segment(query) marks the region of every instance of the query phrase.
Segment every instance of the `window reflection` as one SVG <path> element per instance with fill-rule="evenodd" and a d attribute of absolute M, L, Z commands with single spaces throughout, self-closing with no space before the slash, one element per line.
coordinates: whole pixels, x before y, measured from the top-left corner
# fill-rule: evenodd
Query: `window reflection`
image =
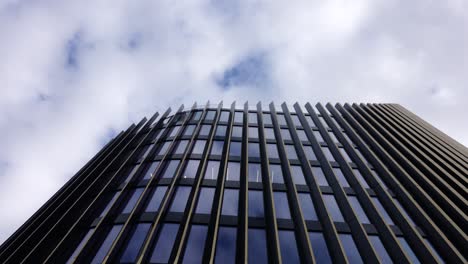
<path fill-rule="evenodd" d="M 302 213 L 305 220 L 318 220 L 318 218 L 313 204 L 312 199 L 309 193 L 298 193 L 299 205 L 300 203 Z"/>
<path fill-rule="evenodd" d="M 236 233 L 237 231 L 235 227 L 225 227 L 221 226 L 219 229 L 217 242 L 216 246 L 216 250 L 215 263 L 220 263 L 224 264 L 231 263 L 235 263 L 236 251 Z"/>
<path fill-rule="evenodd" d="M 165 223 L 162 227 L 159 237 L 152 254 L 150 261 L 153 263 L 168 263 L 173 247 L 176 237 L 179 226 L 179 224 Z"/>
<path fill-rule="evenodd" d="M 350 187 L 350 186 L 343 173 L 341 169 L 339 168 L 333 168 L 333 171 L 339 183 L 342 187 Z"/>
<path fill-rule="evenodd" d="M 214 111 L 207 111 L 205 118 L 205 120 L 213 120 L 216 114 L 216 112 Z"/>
<path fill-rule="evenodd" d="M 298 251 L 296 241 L 295 235 L 293 231 L 285 230 L 279 230 L 278 233 L 280 246 L 281 256 L 283 262 L 292 263 L 300 263 Z"/>
<path fill-rule="evenodd" d="M 332 195 L 323 195 L 323 197 L 324 201 L 329 213 L 330 214 L 333 221 L 338 222 L 343 222 L 345 221 L 342 215 L 334 196 Z"/>
<path fill-rule="evenodd" d="M 306 183 L 304 175 L 301 167 L 299 166 L 291 166 L 291 172 L 293 180 L 294 183 L 297 184 L 306 185 Z"/>
<path fill-rule="evenodd" d="M 243 121 L 243 112 L 235 112 L 234 118 L 234 122 L 238 123 L 242 123 Z"/>
<path fill-rule="evenodd" d="M 205 225 L 192 225 L 188 239 L 182 263 L 201 263 L 203 255 L 204 248 L 208 227 Z"/>
<path fill-rule="evenodd" d="M 155 176 L 156 174 L 156 170 L 160 162 L 158 161 L 154 161 L 156 162 L 152 162 L 150 166 L 147 170 L 143 178 L 144 179 L 149 179 Z"/>
<path fill-rule="evenodd" d="M 224 192 L 222 210 L 222 215 L 224 215 L 237 216 L 238 210 L 238 199 L 239 193 L 238 189 L 225 189 Z"/>
<path fill-rule="evenodd" d="M 288 202 L 288 198 L 286 192 L 273 192 L 274 203 L 276 215 L 277 218 L 287 219 L 291 219 L 291 216 Z"/>
<path fill-rule="evenodd" d="M 163 172 L 162 178 L 172 178 L 174 177 L 178 166 L 180 162 L 180 160 L 170 160 L 168 164 L 165 169 L 164 174 Z"/>
<path fill-rule="evenodd" d="M 248 216 L 251 217 L 264 217 L 263 196 L 263 191 L 249 190 L 248 193 Z"/>
<path fill-rule="evenodd" d="M 304 141 L 308 141 L 307 135 L 306 134 L 304 130 L 297 130 L 297 133 L 299 140 Z"/>
<path fill-rule="evenodd" d="M 317 263 L 332 263 L 331 259 L 326 242 L 322 233 L 316 232 L 309 232 L 309 237 L 312 247 L 315 259 Z"/>
<path fill-rule="evenodd" d="M 175 137 L 181 126 L 174 126 L 171 131 L 169 137 Z"/>
<path fill-rule="evenodd" d="M 191 187 L 185 186 L 179 186 L 177 189 L 174 199 L 170 208 L 170 212 L 184 212 L 187 202 L 191 189 Z"/>
<path fill-rule="evenodd" d="M 224 144 L 224 141 L 220 141 L 216 140 L 212 142 L 211 156 L 212 155 L 222 155 L 223 148 Z"/>
<path fill-rule="evenodd" d="M 257 264 L 258 263 L 268 263 L 267 250 L 266 233 L 264 229 L 250 228 L 248 230 L 248 262 Z"/>
<path fill-rule="evenodd" d="M 124 252 L 121 259 L 121 262 L 135 262 L 140 249 L 145 239 L 151 225 L 152 224 L 146 223 L 142 223 L 137 225 L 136 229 L 127 246 L 127 247 Z"/>
<path fill-rule="evenodd" d="M 205 173 L 204 179 L 214 180 L 217 179 L 220 165 L 219 161 L 208 161 L 207 166 Z"/>
<path fill-rule="evenodd" d="M 407 219 L 408 219 L 410 223 L 414 226 L 416 226 L 415 222 L 414 221 L 409 215 L 407 212 L 402 206 L 398 200 L 394 199 L 392 200 L 394 201 L 396 205 L 400 210 L 406 218 Z"/>
<path fill-rule="evenodd" d="M 240 126 L 233 126 L 232 133 L 232 137 L 236 137 L 241 138 L 242 136 L 242 127 Z"/>
<path fill-rule="evenodd" d="M 197 207 L 195 212 L 201 214 L 210 214 L 211 212 L 213 201 L 215 190 L 215 188 L 207 187 L 202 187 L 199 195 Z"/>
<path fill-rule="evenodd" d="M 281 129 L 280 132 L 283 140 L 292 140 L 291 135 L 288 129 Z"/>
<path fill-rule="evenodd" d="M 226 111 L 222 111 L 221 113 L 220 120 L 218 121 L 224 122 L 228 122 L 229 117 L 230 113 Z"/>
<path fill-rule="evenodd" d="M 248 127 L 248 137 L 251 138 L 259 138 L 258 129 L 258 127 Z"/>
<path fill-rule="evenodd" d="M 308 123 L 310 127 L 316 127 L 316 126 L 312 118 L 310 117 L 312 116 L 305 116 L 306 120 Z"/>
<path fill-rule="evenodd" d="M 184 153 L 189 141 L 187 140 L 181 140 L 178 145 L 174 153 L 175 154 L 182 154 Z"/>
<path fill-rule="evenodd" d="M 122 229 L 123 225 L 114 225 L 110 231 L 107 235 L 106 239 L 103 241 L 91 263 L 101 263 L 108 252 L 111 246 L 121 229 Z"/>
<path fill-rule="evenodd" d="M 360 203 L 357 198 L 358 197 L 353 196 L 349 196 L 348 199 L 350 203 L 360 222 L 366 224 L 370 224 L 370 220 L 369 220 Z"/>
<path fill-rule="evenodd" d="M 344 148 L 338 148 L 341 154 L 344 158 L 346 161 L 347 162 L 352 162 L 351 158 L 349 156 Z"/>
<path fill-rule="evenodd" d="M 196 121 L 200 119 L 202 113 L 201 111 L 198 111 L 194 112 L 194 113 L 192 117 L 192 120 Z"/>
<path fill-rule="evenodd" d="M 270 114 L 263 114 L 263 123 L 266 125 L 272 125 L 272 121 L 271 116 Z"/>
<path fill-rule="evenodd" d="M 196 140 L 195 144 L 193 148 L 192 154 L 203 154 L 203 152 L 206 142 L 206 140 Z"/>
<path fill-rule="evenodd" d="M 313 133 L 316 139 L 319 143 L 322 142 L 324 142 L 324 140 L 321 134 L 320 135 L 320 131 L 313 130 Z"/>
<path fill-rule="evenodd" d="M 322 147 L 322 150 L 326 158 L 329 162 L 332 162 L 336 160 L 334 158 L 328 147 Z"/>
<path fill-rule="evenodd" d="M 228 166 L 226 174 L 226 180 L 231 181 L 239 181 L 240 179 L 240 163 L 236 162 L 228 162 Z"/>
<path fill-rule="evenodd" d="M 265 137 L 266 139 L 270 139 L 275 140 L 274 130 L 271 128 L 266 128 L 264 129 Z"/>
<path fill-rule="evenodd" d="M 202 125 L 199 133 L 199 136 L 208 136 L 211 129 L 211 125 Z"/>
<path fill-rule="evenodd" d="M 257 113 L 249 113 L 248 116 L 248 120 L 249 118 L 248 122 L 251 124 L 257 124 Z"/>
<path fill-rule="evenodd" d="M 377 197 L 371 197 L 371 198 L 373 202 L 380 214 L 383 218 L 386 223 L 390 225 L 394 225 L 394 223 L 383 206 L 380 202 Z"/>
<path fill-rule="evenodd" d="M 256 163 L 249 163 L 248 166 L 248 174 L 249 182 L 262 182 L 261 169 L 261 168 L 260 164 Z"/>
<path fill-rule="evenodd" d="M 280 126 L 283 125 L 287 125 L 284 115 L 280 114 L 278 114 L 277 117 L 278 122 Z"/>
<path fill-rule="evenodd" d="M 192 136 L 196 126 L 194 125 L 188 125 L 185 130 L 184 132 L 184 136 Z"/>
<path fill-rule="evenodd" d="M 350 263 L 363 263 L 363 261 L 352 237 L 350 234 L 339 234 L 339 237 L 343 246 L 343 248 L 346 254 L 347 258 Z"/>
<path fill-rule="evenodd" d="M 310 146 L 304 146 L 303 148 L 306 156 L 308 160 L 317 160 L 317 158 L 314 152 L 312 147 Z"/>
<path fill-rule="evenodd" d="M 167 190 L 167 186 L 157 186 L 157 187 L 150 201 L 147 206 L 146 211 L 149 212 L 154 212 L 158 211 L 161 203 Z"/>
<path fill-rule="evenodd" d="M 313 174 L 319 186 L 327 186 L 329 185 L 327 180 L 325 176 L 321 167 L 311 167 L 312 171 Z"/>
<path fill-rule="evenodd" d="M 285 145 L 285 150 L 287 154 L 288 159 L 298 159 L 298 157 L 295 149 L 293 145 Z"/>
<path fill-rule="evenodd" d="M 130 199 L 127 203 L 127 204 L 124 208 L 122 212 L 123 214 L 128 213 L 130 213 L 133 209 L 139 198 L 143 192 L 144 188 L 136 188 Z"/>
<path fill-rule="evenodd" d="M 197 172 L 199 165 L 200 161 L 198 160 L 188 160 L 183 176 L 183 178 L 195 178 L 197 174 Z"/>
<path fill-rule="evenodd" d="M 416 256 L 414 252 L 411 248 L 409 244 L 407 242 L 404 237 L 397 237 L 398 240 L 402 247 L 402 248 L 406 254 L 407 254 L 411 261 L 411 263 L 420 263 L 420 262 Z"/>
<path fill-rule="evenodd" d="M 228 126 L 222 125 L 218 125 L 215 136 L 224 136 L 226 135 L 227 127 Z"/>
<path fill-rule="evenodd" d="M 277 158 L 275 159 L 279 158 L 278 150 L 276 144 L 267 144 L 267 150 L 269 159 L 270 158 Z"/>
<path fill-rule="evenodd" d="M 353 172 L 356 177 L 361 184 L 364 188 L 370 188 L 367 182 L 363 177 L 359 170 L 357 169 L 353 169 Z"/>
<path fill-rule="evenodd" d="M 241 142 L 231 142 L 230 144 L 230 148 L 229 152 L 230 156 L 241 156 Z"/>
<path fill-rule="evenodd" d="M 260 157 L 260 153 L 259 144 L 257 143 L 248 143 L 248 153 L 249 157 L 253 157 L 258 158 Z"/>
<path fill-rule="evenodd" d="M 166 153 L 169 148 L 171 144 L 171 142 L 169 141 L 165 141 L 162 145 L 160 149 L 159 149 L 157 153 L 159 153 L 156 155 L 162 155 L 166 154 Z"/>
<path fill-rule="evenodd" d="M 393 263 L 393 262 L 388 254 L 388 253 L 383 244 L 378 236 L 374 235 L 370 235 L 369 237 L 369 241 L 370 241 L 373 247 L 378 255 L 380 259 L 381 263 Z"/>
<path fill-rule="evenodd" d="M 272 164 L 270 164 L 270 174 L 271 182 L 274 183 L 278 183 L 283 184 L 284 182 L 284 180 L 282 170 L 280 165 Z"/>
<path fill-rule="evenodd" d="M 291 115 L 291 118 L 295 126 L 301 126 L 301 123 L 297 115 Z"/>

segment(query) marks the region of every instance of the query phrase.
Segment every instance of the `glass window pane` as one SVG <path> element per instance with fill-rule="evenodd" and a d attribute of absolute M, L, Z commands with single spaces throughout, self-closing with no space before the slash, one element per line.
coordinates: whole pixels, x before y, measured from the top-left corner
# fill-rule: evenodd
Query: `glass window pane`
<path fill-rule="evenodd" d="M 154 161 L 156 162 L 152 162 L 150 166 L 147 170 L 143 178 L 144 179 L 149 179 L 155 176 L 156 174 L 156 170 L 160 162 L 158 161 Z"/>
<path fill-rule="evenodd" d="M 249 182 L 262 182 L 261 168 L 260 164 L 256 163 L 249 163 L 248 166 L 248 174 Z"/>
<path fill-rule="evenodd" d="M 332 162 L 336 160 L 334 158 L 328 147 L 322 147 L 322 150 L 326 158 L 329 162 Z"/>
<path fill-rule="evenodd" d="M 288 159 L 298 159 L 298 157 L 295 149 L 293 145 L 285 145 L 285 150 L 287 154 Z"/>
<path fill-rule="evenodd" d="M 366 224 L 370 224 L 370 220 L 369 220 L 360 203 L 357 198 L 358 197 L 353 196 L 349 196 L 348 199 L 350 203 L 360 222 Z"/>
<path fill-rule="evenodd" d="M 366 163 L 369 163 L 367 160 L 362 154 L 358 148 L 353 149 L 355 150 L 356 154 L 358 154 L 358 155 L 361 159 L 363 161 Z"/>
<path fill-rule="evenodd" d="M 231 263 L 235 263 L 236 251 L 236 233 L 237 231 L 235 227 L 227 227 L 221 226 L 219 229 L 217 242 L 216 246 L 216 250 L 215 263 L 220 263 L 224 264 Z"/>
<path fill-rule="evenodd" d="M 263 263 L 268 263 L 266 233 L 264 229 L 248 228 L 248 263 L 256 263 L 254 264 Z"/>
<path fill-rule="evenodd" d="M 288 202 L 288 198 L 286 194 L 286 192 L 273 192 L 274 203 L 276 215 L 277 218 L 287 219 L 291 219 L 291 216 Z"/>
<path fill-rule="evenodd" d="M 116 192 L 112 198 L 107 204 L 104 210 L 101 212 L 100 217 L 103 217 L 109 210 L 118 197 L 120 195 L 121 191 L 117 191 L 119 192 Z"/>
<path fill-rule="evenodd" d="M 251 124 L 257 124 L 257 113 L 249 113 L 248 116 L 248 120 L 249 118 L 248 122 Z"/>
<path fill-rule="evenodd" d="M 226 111 L 222 111 L 221 113 L 220 120 L 222 122 L 228 122 L 229 117 L 230 113 Z"/>
<path fill-rule="evenodd" d="M 185 130 L 184 132 L 184 136 L 192 136 L 196 126 L 194 125 L 188 125 Z"/>
<path fill-rule="evenodd" d="M 362 259 L 354 241 L 351 235 L 349 234 L 339 234 L 339 236 L 348 260 L 351 263 L 363 263 Z"/>
<path fill-rule="evenodd" d="M 255 157 L 259 158 L 260 157 L 260 153 L 259 144 L 257 143 L 248 143 L 248 153 L 249 157 Z"/>
<path fill-rule="evenodd" d="M 193 120 L 195 121 L 200 119 L 202 113 L 201 111 L 198 111 L 194 112 L 194 113 L 192 117 L 192 121 Z"/>
<path fill-rule="evenodd" d="M 136 229 L 127 246 L 127 247 L 124 252 L 121 259 L 121 262 L 135 262 L 136 258 L 145 239 L 151 225 L 152 224 L 146 223 L 142 223 L 137 225 Z"/>
<path fill-rule="evenodd" d="M 317 158 L 314 152 L 312 147 L 310 146 L 304 146 L 303 148 L 305 153 L 308 160 L 317 160 Z"/>
<path fill-rule="evenodd" d="M 145 145 L 142 149 L 141 147 L 140 152 L 137 160 L 140 162 L 144 160 L 148 155 L 154 145 L 152 144 L 150 145 Z"/>
<path fill-rule="evenodd" d="M 375 206 L 379 212 L 385 222 L 390 225 L 394 225 L 394 223 L 383 206 L 380 202 L 377 197 L 371 197 L 372 200 Z"/>
<path fill-rule="evenodd" d="M 267 144 L 267 150 L 269 159 L 270 158 L 277 158 L 275 159 L 279 158 L 278 150 L 276 144 Z"/>
<path fill-rule="evenodd" d="M 369 238 L 370 241 L 377 254 L 378 254 L 381 262 L 384 263 L 389 263 L 387 264 L 393 263 L 393 262 L 388 254 L 388 253 L 383 244 L 378 236 L 374 235 L 370 235 Z"/>
<path fill-rule="evenodd" d="M 271 116 L 270 114 L 263 114 L 263 123 L 266 125 L 272 125 L 272 121 Z"/>
<path fill-rule="evenodd" d="M 332 261 L 323 234 L 318 232 L 309 232 L 309 237 L 313 251 L 316 262 L 317 263 L 332 263 Z"/>
<path fill-rule="evenodd" d="M 184 153 L 189 141 L 187 140 L 181 140 L 178 145 L 174 153 L 175 154 L 182 154 Z"/>
<path fill-rule="evenodd" d="M 347 162 L 352 162 L 351 158 L 349 156 L 344 148 L 338 148 L 341 154 L 344 158 L 346 161 Z"/>
<path fill-rule="evenodd" d="M 271 128 L 266 128 L 264 129 L 265 137 L 266 139 L 270 139 L 275 140 L 274 130 Z"/>
<path fill-rule="evenodd" d="M 310 117 L 312 116 L 305 116 L 306 119 L 310 127 L 314 127 L 316 126 L 312 118 Z"/>
<path fill-rule="evenodd" d="M 406 218 L 412 225 L 416 226 L 415 222 L 414 221 L 409 215 L 407 212 L 402 206 L 399 201 L 394 198 L 393 201 L 394 201 L 396 205 L 400 210 Z"/>
<path fill-rule="evenodd" d="M 174 126 L 171 131 L 169 137 L 175 137 L 181 126 Z"/>
<path fill-rule="evenodd" d="M 343 222 L 345 221 L 342 215 L 334 196 L 332 195 L 323 195 L 323 197 L 324 201 L 329 213 L 330 213 L 332 220 L 336 222 Z"/>
<path fill-rule="evenodd" d="M 280 114 L 278 114 L 277 117 L 278 123 L 280 126 L 283 125 L 287 125 L 284 115 Z"/>
<path fill-rule="evenodd" d="M 291 166 L 291 172 L 293 180 L 294 183 L 297 184 L 306 185 L 306 183 L 304 175 L 301 167 L 299 166 Z"/>
<path fill-rule="evenodd" d="M 325 176 L 321 167 L 311 167 L 312 171 L 313 174 L 316 180 L 320 187 L 321 186 L 327 186 L 329 185 L 327 180 Z"/>
<path fill-rule="evenodd" d="M 110 231 L 107 235 L 106 239 L 103 242 L 99 248 L 93 260 L 92 259 L 92 263 L 101 263 L 108 252 L 111 246 L 121 229 L 122 229 L 123 225 L 114 225 Z"/>
<path fill-rule="evenodd" d="M 130 213 L 133 209 L 139 198 L 143 192 L 144 188 L 136 188 L 130 199 L 127 203 L 122 212 L 123 214 Z"/>
<path fill-rule="evenodd" d="M 171 142 L 169 141 L 165 141 L 162 145 L 162 147 L 157 151 L 158 155 L 162 155 L 166 154 L 166 153 L 169 148 L 171 144 Z"/>
<path fill-rule="evenodd" d="M 162 176 L 162 178 L 172 178 L 174 177 L 178 166 L 180 162 L 180 160 L 170 160 L 166 167 Z"/>
<path fill-rule="evenodd" d="M 184 212 L 191 189 L 191 187 L 185 186 L 179 186 L 177 189 L 174 199 L 172 202 L 169 212 Z"/>
<path fill-rule="evenodd" d="M 397 238 L 406 254 L 407 254 L 411 261 L 411 263 L 420 263 L 420 262 L 416 256 L 414 252 L 411 248 L 409 244 L 407 242 L 404 237 L 397 237 Z"/>
<path fill-rule="evenodd" d="M 147 206 L 146 211 L 149 212 L 154 212 L 158 211 L 159 208 L 162 201 L 167 190 L 167 186 L 157 186 L 157 187 L 150 201 Z"/>
<path fill-rule="evenodd" d="M 240 126 L 233 126 L 232 133 L 232 137 L 237 137 L 241 138 L 242 136 L 242 127 Z"/>
<path fill-rule="evenodd" d="M 224 192 L 222 210 L 222 215 L 226 215 L 237 216 L 238 212 L 238 199 L 239 193 L 238 189 L 225 189 Z"/>
<path fill-rule="evenodd" d="M 350 186 L 343 173 L 341 169 L 339 168 L 333 168 L 333 171 L 339 183 L 342 187 L 350 187 Z"/>
<path fill-rule="evenodd" d="M 243 121 L 243 112 L 235 112 L 234 118 L 234 122 L 238 123 L 242 123 Z"/>
<path fill-rule="evenodd" d="M 328 133 L 331 138 L 333 142 L 338 143 L 339 141 L 336 137 L 334 133 L 335 132 L 329 131 Z"/>
<path fill-rule="evenodd" d="M 227 171 L 226 180 L 231 181 L 239 181 L 240 179 L 240 163 L 238 162 L 228 162 L 228 166 Z"/>
<path fill-rule="evenodd" d="M 192 153 L 195 154 L 203 154 L 203 151 L 205 147 L 206 141 L 207 140 L 196 140 L 195 145 L 193 148 L 193 149 Z"/>
<path fill-rule="evenodd" d="M 285 230 L 279 230 L 278 233 L 280 246 L 281 256 L 283 262 L 292 263 L 300 263 L 299 256 L 297 248 L 295 235 L 293 231 Z"/>
<path fill-rule="evenodd" d="M 263 192 L 261 191 L 249 190 L 248 193 L 248 216 L 251 217 L 264 217 L 263 196 Z"/>
<path fill-rule="evenodd" d="M 281 134 L 283 140 L 292 140 L 291 135 L 288 129 L 282 129 L 280 130 Z"/>
<path fill-rule="evenodd" d="M 367 182 L 363 177 L 359 170 L 357 169 L 353 169 L 353 172 L 356 177 L 361 184 L 364 188 L 370 188 Z"/>
<path fill-rule="evenodd" d="M 259 138 L 258 129 L 258 127 L 248 127 L 248 137 L 251 138 Z"/>
<path fill-rule="evenodd" d="M 322 142 L 324 142 L 324 140 L 320 133 L 320 131 L 313 130 L 313 133 L 316 139 L 319 143 Z"/>
<path fill-rule="evenodd" d="M 299 138 L 299 140 L 304 141 L 308 141 L 307 135 L 306 134 L 304 130 L 297 130 L 297 134 Z"/>
<path fill-rule="evenodd" d="M 217 179 L 220 165 L 219 161 L 208 161 L 207 166 L 205 173 L 204 179 L 215 180 Z"/>
<path fill-rule="evenodd" d="M 372 173 L 374 177 L 381 186 L 385 189 L 390 189 L 387 186 L 382 180 L 379 175 L 375 170 L 371 170 L 371 174 Z"/>
<path fill-rule="evenodd" d="M 211 129 L 211 125 L 202 125 L 199 133 L 199 136 L 208 136 Z"/>
<path fill-rule="evenodd" d="M 229 149 L 230 156 L 241 156 L 241 142 L 231 142 L 230 145 L 230 151 Z"/>
<path fill-rule="evenodd" d="M 228 126 L 222 125 L 218 125 L 215 136 L 224 136 L 226 135 L 227 127 Z"/>
<path fill-rule="evenodd" d="M 188 160 L 186 167 L 183 174 L 183 178 L 195 178 L 197 174 L 197 172 L 199 165 L 200 161 L 198 160 Z"/>
<path fill-rule="evenodd" d="M 224 141 L 220 141 L 216 140 L 212 142 L 211 156 L 212 155 L 222 155 L 223 148 L 224 144 Z"/>
<path fill-rule="evenodd" d="M 291 115 L 291 118 L 295 126 L 301 126 L 301 123 L 297 115 Z"/>
<path fill-rule="evenodd" d="M 195 212 L 201 214 L 210 214 L 211 212 L 214 197 L 215 189 L 216 188 L 206 187 L 202 187 L 199 195 L 197 207 Z"/>
<path fill-rule="evenodd" d="M 309 193 L 298 193 L 299 204 L 300 204 L 303 216 L 305 220 L 314 220 L 314 221 L 318 220 L 318 218 L 313 204 L 312 199 Z"/>
<path fill-rule="evenodd" d="M 205 120 L 213 120 L 216 114 L 216 112 L 214 111 L 207 111 L 205 118 Z"/>
<path fill-rule="evenodd" d="M 284 182 L 284 180 L 282 170 L 280 165 L 272 164 L 270 164 L 270 174 L 271 182 L 274 183 L 278 183 L 283 184 Z"/>
<path fill-rule="evenodd" d="M 173 247 L 175 241 L 179 226 L 179 224 L 165 223 L 162 227 L 159 237 L 152 254 L 150 261 L 153 263 L 168 263 Z"/>
<path fill-rule="evenodd" d="M 204 248 L 208 227 L 205 225 L 192 225 L 191 229 L 187 243 L 182 263 L 201 263 L 203 255 Z"/>

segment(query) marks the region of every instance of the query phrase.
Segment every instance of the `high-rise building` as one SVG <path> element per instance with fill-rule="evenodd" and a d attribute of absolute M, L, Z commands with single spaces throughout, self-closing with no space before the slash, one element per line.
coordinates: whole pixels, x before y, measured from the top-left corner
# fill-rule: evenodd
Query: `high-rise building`
<path fill-rule="evenodd" d="M 243 263 L 300 263 L 347 263 L 418 263 L 466 263 L 468 253 L 467 232 L 467 198 L 468 153 L 466 148 L 397 104 L 309 105 L 269 105 L 213 106 L 209 104 L 203 107 L 181 108 L 172 115 L 169 110 L 130 127 L 112 140 L 0 247 L 0 263 L 88 263 L 128 263 L 132 262 L 153 263 L 181 262 L 186 263 Z"/>

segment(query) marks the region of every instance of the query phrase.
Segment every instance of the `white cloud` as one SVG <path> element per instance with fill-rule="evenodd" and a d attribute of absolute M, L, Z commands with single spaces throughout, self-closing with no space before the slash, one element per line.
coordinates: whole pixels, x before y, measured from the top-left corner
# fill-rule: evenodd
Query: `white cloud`
<path fill-rule="evenodd" d="M 454 120 L 463 118 L 468 98 L 467 82 L 468 58 L 467 46 L 468 8 L 465 1 L 432 2 L 364 1 L 295 1 L 285 6 L 269 1 L 131 1 L 95 1 L 91 4 L 81 1 L 18 1 L 0 2 L 0 126 L 0 211 L 7 212 L 0 223 L 0 241 L 4 240 L 17 228 L 99 149 L 110 129 L 120 130 L 143 117 L 171 106 L 176 109 L 181 102 L 190 107 L 195 100 L 203 105 L 207 101 L 268 101 L 399 102 L 464 144 L 468 144 L 467 125 Z M 224 72 L 255 53 L 263 53 L 268 64 L 268 87 L 257 88 L 244 85 L 221 90 L 216 81 Z M 72 44 L 76 49 L 75 64 L 67 68 L 68 48 Z"/>

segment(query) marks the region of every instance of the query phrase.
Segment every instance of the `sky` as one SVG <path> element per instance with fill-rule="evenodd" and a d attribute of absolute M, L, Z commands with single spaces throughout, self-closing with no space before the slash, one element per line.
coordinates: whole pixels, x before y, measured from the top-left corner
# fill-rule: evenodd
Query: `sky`
<path fill-rule="evenodd" d="M 194 103 L 241 102 L 301 102 L 352 102 L 399 103 L 463 144 L 468 145 L 468 122 L 464 122 L 468 108 L 468 2 L 464 0 L 424 0 L 406 1 L 390 0 L 268 1 L 244 0 L 237 1 L 217 0 L 198 1 L 110 0 L 81 1 L 77 0 L 0 0 L 0 213 L 0 244 L 4 241 L 94 155 L 115 134 L 147 116 L 170 107 L 176 109 L 182 104 L 189 108 Z"/>

